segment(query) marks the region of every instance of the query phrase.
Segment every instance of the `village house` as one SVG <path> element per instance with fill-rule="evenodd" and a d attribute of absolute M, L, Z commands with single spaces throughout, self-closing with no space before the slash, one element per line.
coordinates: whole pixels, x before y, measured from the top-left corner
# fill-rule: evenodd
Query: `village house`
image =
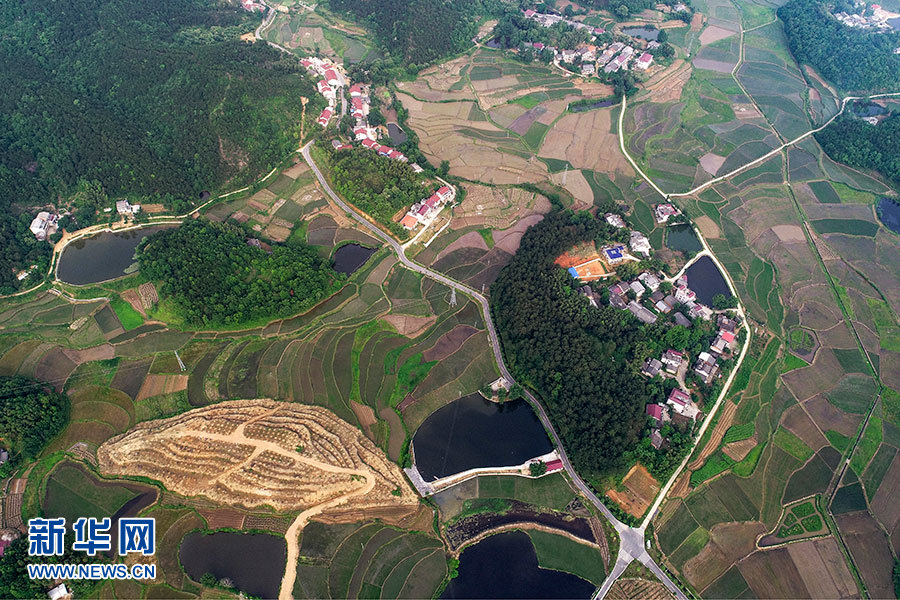
<path fill-rule="evenodd" d="M 671 374 L 676 374 L 678 370 L 684 362 L 685 358 L 684 354 L 682 352 L 672 349 L 668 349 L 662 356 L 662 362 L 665 366 L 666 371 Z"/>
<path fill-rule="evenodd" d="M 575 58 L 576 58 L 576 54 L 574 50 L 563 50 L 561 54 L 561 59 L 563 62 L 570 63 L 574 62 Z"/>
<path fill-rule="evenodd" d="M 657 291 L 661 284 L 660 279 L 655 275 L 649 272 L 643 272 L 638 276 L 638 280 L 644 284 L 651 292 Z"/>
<path fill-rule="evenodd" d="M 350 86 L 348 90 L 350 94 L 351 98 L 356 97 L 364 96 L 365 92 L 363 86 L 357 83 Z"/>
<path fill-rule="evenodd" d="M 732 333 L 736 333 L 738 326 L 738 320 L 729 318 L 726 314 L 720 314 L 717 319 L 717 325 L 721 331 L 722 330 Z"/>
<path fill-rule="evenodd" d="M 671 217 L 678 216 L 682 214 L 681 210 L 669 203 L 659 204 L 654 207 L 654 212 L 657 223 L 666 223 Z"/>
<path fill-rule="evenodd" d="M 424 169 L 416 163 L 411 163 L 410 166 L 413 170 L 415 173 L 420 174 L 424 172 Z"/>
<path fill-rule="evenodd" d="M 676 301 L 685 304 L 695 303 L 696 299 L 696 293 L 688 287 L 687 277 L 683 275 L 674 283 L 674 297 Z"/>
<path fill-rule="evenodd" d="M 635 63 L 635 68 L 641 70 L 646 70 L 651 64 L 653 60 L 653 56 L 646 52 L 644 52 L 637 60 Z"/>
<path fill-rule="evenodd" d="M 578 289 L 579 294 L 585 296 L 588 300 L 592 306 L 596 308 L 598 305 L 595 295 L 593 291 L 589 285 L 585 285 Z"/>
<path fill-rule="evenodd" d="M 702 319 L 705 320 L 711 320 L 713 311 L 701 303 L 689 303 L 689 309 L 688 316 L 692 320 Z"/>
<path fill-rule="evenodd" d="M 711 383 L 715 376 L 717 371 L 717 362 L 715 357 L 706 352 L 701 352 L 694 366 L 694 372 L 707 384 Z"/>
<path fill-rule="evenodd" d="M 646 415 L 654 419 L 657 427 L 670 420 L 668 408 L 662 404 L 648 404 L 645 410 Z"/>
<path fill-rule="evenodd" d="M 49 591 L 47 595 L 50 600 L 66 600 L 72 598 L 71 594 L 64 583 L 60 583 L 59 585 L 53 588 Z"/>
<path fill-rule="evenodd" d="M 659 374 L 662 368 L 662 363 L 658 360 L 654 358 L 649 358 L 645 360 L 642 366 L 641 373 L 646 376 L 651 378 Z"/>
<path fill-rule="evenodd" d="M 643 254 L 647 257 L 649 257 L 652 249 L 651 245 L 647 237 L 639 231 L 631 231 L 629 240 L 629 244 L 632 251 Z"/>
<path fill-rule="evenodd" d="M 620 245 L 614 245 L 603 248 L 602 253 L 608 264 L 615 265 L 622 263 L 625 259 L 625 255 L 624 246 Z"/>
<path fill-rule="evenodd" d="M 141 205 L 134 205 L 130 204 L 127 200 L 121 200 L 116 202 L 116 210 L 118 214 L 124 215 L 135 214 L 141 211 Z"/>
<path fill-rule="evenodd" d="M 605 219 L 608 224 L 616 228 L 623 228 L 627 225 L 624 220 L 620 215 L 613 213 L 608 213 L 605 215 Z"/>
<path fill-rule="evenodd" d="M 650 440 L 651 445 L 653 448 L 658 450 L 663 448 L 665 441 L 660 432 L 659 429 L 653 429 L 651 433 Z"/>
<path fill-rule="evenodd" d="M 327 68 L 324 73 L 324 77 L 327 82 L 330 86 L 336 87 L 340 87 L 343 85 L 343 81 L 334 68 Z"/>
<path fill-rule="evenodd" d="M 627 308 L 634 316 L 644 323 L 649 324 L 655 323 L 657 316 L 650 311 L 636 302 L 632 301 L 628 303 Z"/>
<path fill-rule="evenodd" d="M 582 76 L 591 76 L 595 74 L 596 69 L 594 63 L 583 63 L 581 66 L 581 72 Z"/>
<path fill-rule="evenodd" d="M 689 393 L 677 388 L 672 390 L 667 400 L 667 404 L 672 407 L 672 409 L 675 413 L 692 420 L 696 420 L 699 410 L 693 402 Z"/>
<path fill-rule="evenodd" d="M 654 306 L 658 311 L 662 313 L 667 314 L 674 308 L 667 304 L 664 299 L 654 300 Z"/>
<path fill-rule="evenodd" d="M 735 342 L 735 334 L 724 330 L 719 330 L 719 331 L 714 341 L 711 346 L 711 351 L 717 354 L 721 355 L 725 353 L 725 351 L 730 351 L 733 349 Z"/>
<path fill-rule="evenodd" d="M 335 138 L 332 142 L 333 149 L 337 151 L 345 150 L 349 150 L 353 148 L 353 146 L 349 144 L 345 144 Z"/>
<path fill-rule="evenodd" d="M 317 123 L 323 127 L 327 127 L 331 119 L 333 112 L 330 108 L 324 108 L 317 120 Z"/>
<path fill-rule="evenodd" d="M 636 280 L 629 283 L 630 290 L 634 292 L 637 298 L 640 298 L 645 292 L 645 288 L 640 282 Z"/>
<path fill-rule="evenodd" d="M 30 230 L 38 240 L 43 241 L 58 231 L 58 216 L 54 214 L 52 215 L 46 211 L 40 211 L 30 224 Z"/>
<path fill-rule="evenodd" d="M 680 325 L 686 327 L 691 327 L 691 321 L 680 312 L 676 312 L 674 315 L 674 318 L 676 325 Z"/>
<path fill-rule="evenodd" d="M 334 102 L 336 98 L 335 91 L 325 80 L 320 80 L 317 84 L 318 92 L 324 97 L 331 102 Z"/>

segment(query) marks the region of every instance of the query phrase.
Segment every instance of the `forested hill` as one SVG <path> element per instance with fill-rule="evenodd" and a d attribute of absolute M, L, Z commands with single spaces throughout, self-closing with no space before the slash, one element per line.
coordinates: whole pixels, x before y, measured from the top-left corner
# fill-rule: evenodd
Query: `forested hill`
<path fill-rule="evenodd" d="M 212 0 L 18 0 L 0 4 L 0 210 L 6 214 L 9 201 L 28 208 L 68 198 L 80 180 L 98 181 L 109 197 L 131 195 L 140 200 L 161 200 L 173 206 L 196 197 L 202 191 L 245 183 L 268 170 L 297 144 L 302 96 L 317 97 L 298 64 L 265 45 L 240 42 L 239 35 L 254 28 L 253 18 L 236 6 Z"/>
<path fill-rule="evenodd" d="M 893 181 L 896 186 L 900 184 L 900 114 L 892 114 L 875 127 L 857 118 L 844 114 L 823 130 L 814 135 L 825 151 L 832 159 L 852 166 L 875 170 Z"/>
<path fill-rule="evenodd" d="M 819 0 L 792 0 L 778 9 L 777 14 L 783 22 L 791 51 L 798 60 L 812 65 L 825 77 L 844 90 L 867 92 L 895 90 L 900 80 L 900 56 L 893 53 L 900 44 L 900 32 L 875 33 L 844 26 L 829 14 L 834 3 L 824 3 Z"/>
<path fill-rule="evenodd" d="M 633 449 L 644 421 L 644 405 L 652 397 L 647 381 L 638 374 L 635 364 L 641 360 L 647 335 L 630 313 L 607 306 L 592 309 L 585 298 L 577 294 L 567 273 L 552 261 L 566 249 L 581 241 L 594 239 L 605 240 L 615 234 L 607 224 L 588 215 L 553 212 L 526 231 L 519 249 L 491 287 L 491 307 L 510 368 L 516 378 L 537 390 L 561 436 L 576 469 L 592 477 L 611 472 L 621 465 L 624 453 Z"/>
<path fill-rule="evenodd" d="M 381 45 L 396 58 L 412 65 L 423 65 L 435 60 L 464 50 L 470 46 L 477 31 L 477 19 L 487 9 L 486 4 L 499 4 L 499 0 L 327 0 L 333 10 L 350 15 L 370 26 Z"/>

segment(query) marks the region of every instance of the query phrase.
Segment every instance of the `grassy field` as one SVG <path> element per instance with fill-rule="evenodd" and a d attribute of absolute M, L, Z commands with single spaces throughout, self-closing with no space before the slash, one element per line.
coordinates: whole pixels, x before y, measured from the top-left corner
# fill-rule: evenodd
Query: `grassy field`
<path fill-rule="evenodd" d="M 568 538 L 539 530 L 528 530 L 528 534 L 535 549 L 540 567 L 570 573 L 589 581 L 598 586 L 602 585 L 606 575 L 603 566 L 603 559 L 599 549 L 573 541 Z"/>

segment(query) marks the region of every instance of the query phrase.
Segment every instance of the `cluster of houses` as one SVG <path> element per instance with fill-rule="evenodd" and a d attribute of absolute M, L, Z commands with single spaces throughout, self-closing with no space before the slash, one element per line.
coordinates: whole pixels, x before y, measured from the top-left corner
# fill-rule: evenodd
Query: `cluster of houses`
<path fill-rule="evenodd" d="M 411 230 L 416 227 L 419 223 L 424 223 L 436 216 L 443 206 L 454 198 L 455 194 L 454 190 L 450 186 L 444 185 L 429 197 L 413 205 L 400 222 L 404 229 Z"/>
<path fill-rule="evenodd" d="M 678 305 L 683 305 L 687 315 L 679 311 L 674 313 L 673 317 L 676 323 L 687 327 L 697 319 L 710 320 L 714 312 L 708 307 L 697 301 L 695 292 L 688 287 L 686 274 L 681 276 L 673 285 L 671 293 L 665 294 L 659 289 L 664 276 L 660 273 L 646 271 L 630 282 L 625 281 L 616 283 L 609 287 L 609 304 L 616 308 L 632 312 L 636 318 L 647 324 L 655 323 L 659 314 L 670 314 Z"/>
<path fill-rule="evenodd" d="M 682 214 L 681 210 L 672 204 L 668 203 L 661 204 L 654 205 L 654 214 L 657 224 L 664 224 L 668 222 L 670 218 L 676 217 Z"/>
<path fill-rule="evenodd" d="M 629 246 L 633 253 L 643 254 L 645 258 L 649 258 L 652 248 L 648 238 L 640 232 L 635 230 L 631 230 L 629 236 Z M 605 218 L 608 224 L 618 229 L 622 229 L 626 227 L 626 223 L 620 215 L 613 213 L 606 213 Z M 614 259 L 610 258 L 609 261 L 611 265 L 617 264 L 614 260 L 621 263 L 625 256 L 623 252 L 620 256 Z"/>
<path fill-rule="evenodd" d="M 856 0 L 852 5 L 860 12 L 852 14 L 845 12 L 834 13 L 834 17 L 840 22 L 846 26 L 859 29 L 883 31 L 887 31 L 894 30 L 888 20 L 897 16 L 885 10 L 879 4 L 873 4 L 867 8 L 866 3 L 860 0 Z"/>
<path fill-rule="evenodd" d="M 38 240 L 43 241 L 54 234 L 58 231 L 58 215 L 50 213 L 46 211 L 40 211 L 33 220 L 30 226 L 30 230 Z"/>
<path fill-rule="evenodd" d="M 654 421 L 651 431 L 651 445 L 655 448 L 660 449 L 665 441 L 660 432 L 660 428 L 669 421 L 673 421 L 677 424 L 693 424 L 700 415 L 700 411 L 692 399 L 690 392 L 684 389 L 684 377 L 690 364 L 689 360 L 685 353 L 672 349 L 667 349 L 659 359 L 649 357 L 642 366 L 641 373 L 650 378 L 659 376 L 677 379 L 681 387 L 672 389 L 665 404 L 655 403 L 646 406 L 646 415 Z M 708 385 L 721 374 L 717 359 L 732 353 L 736 348 L 736 334 L 740 324 L 737 319 L 721 313 L 717 321 L 719 330 L 708 351 L 699 352 L 691 370 Z"/>
<path fill-rule="evenodd" d="M 240 3 L 243 9 L 249 12 L 264 12 L 266 9 L 266 5 L 262 3 L 256 2 L 253 0 L 240 0 Z"/>
<path fill-rule="evenodd" d="M 318 91 L 328 102 L 328 106 L 320 113 L 317 121 L 322 127 L 327 127 L 335 113 L 337 100 L 341 89 L 344 85 L 344 79 L 334 64 L 326 60 L 315 57 L 301 58 L 301 65 L 311 72 L 319 75 L 322 79 L 316 83 Z"/>
<path fill-rule="evenodd" d="M 641 51 L 638 47 L 619 42 L 600 45 L 584 44 L 576 49 L 559 51 L 557 48 L 537 42 L 530 45 L 537 51 L 549 50 L 553 53 L 558 63 L 573 63 L 580 61 L 582 75 L 587 77 L 599 73 L 602 68 L 605 73 L 611 73 L 628 68 L 632 62 L 635 69 L 646 70 L 653 63 L 653 56 L 648 52 Z M 588 25 L 584 23 L 564 18 L 558 14 L 540 13 L 530 9 L 523 12 L 525 17 L 534 20 L 545 28 L 561 22 L 578 30 L 590 30 L 593 35 L 590 41 L 596 41 L 596 36 L 604 34 L 605 29 Z M 650 41 L 647 45 L 647 50 L 653 50 L 661 45 L 655 41 Z"/>

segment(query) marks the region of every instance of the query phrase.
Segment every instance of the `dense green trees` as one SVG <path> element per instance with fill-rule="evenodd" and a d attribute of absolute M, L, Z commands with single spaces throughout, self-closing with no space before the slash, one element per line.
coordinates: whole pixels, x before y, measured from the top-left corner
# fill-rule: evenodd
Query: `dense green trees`
<path fill-rule="evenodd" d="M 863 120 L 844 114 L 825 129 L 814 135 L 825 151 L 832 159 L 852 166 L 876 170 L 896 184 L 900 185 L 900 126 L 900 115 L 893 114 L 874 127 Z"/>
<path fill-rule="evenodd" d="M 588 215 L 554 211 L 526 232 L 518 251 L 491 288 L 491 306 L 509 366 L 515 376 L 538 392 L 561 436 L 576 469 L 590 477 L 607 473 L 622 465 L 624 453 L 635 446 L 644 423 L 644 406 L 654 396 L 651 386 L 639 373 L 639 366 L 644 357 L 641 348 L 647 348 L 647 335 L 630 313 L 605 306 L 594 308 L 576 290 L 570 276 L 553 262 L 564 250 L 583 240 L 608 238 L 615 232 L 609 225 Z"/>
<path fill-rule="evenodd" d="M 275 245 L 270 253 L 248 244 L 243 231 L 234 225 L 212 223 L 200 220 L 191 220 L 176 228 L 163 230 L 145 239 L 137 251 L 140 267 L 145 278 L 162 281 L 162 295 L 171 298 L 186 321 L 193 325 L 233 325 L 257 319 L 283 317 L 302 312 L 339 288 L 342 276 L 336 273 L 309 247 L 297 244 L 291 246 Z"/>
<path fill-rule="evenodd" d="M 11 459 L 15 461 L 36 456 L 51 439 L 63 429 L 69 417 L 69 402 L 67 397 L 50 389 L 43 383 L 29 378 L 17 376 L 0 376 L 0 439 L 5 447 L 9 448 Z"/>
<path fill-rule="evenodd" d="M 900 44 L 900 32 L 870 32 L 844 26 L 828 13 L 835 8 L 819 0 L 792 0 L 778 9 L 777 14 L 783 22 L 791 51 L 799 61 L 807 62 L 821 72 L 823 76 L 845 90 L 876 91 L 895 87 L 900 77 L 900 56 L 892 53 Z"/>
<path fill-rule="evenodd" d="M 125 0 L 23 0 L 0 3 L 0 131 L 0 248 L 0 286 L 8 284 L 12 266 L 24 264 L 31 250 L 18 234 L 17 211 L 52 204 L 70 205 L 69 199 L 81 191 L 81 202 L 70 202 L 79 226 L 92 220 L 98 197 L 108 207 L 116 197 L 130 197 L 134 202 L 161 201 L 180 212 L 202 191 L 240 185 L 266 172 L 298 145 L 302 95 L 317 103 L 320 98 L 296 61 L 263 44 L 246 44 L 236 36 L 254 27 L 248 12 L 210 0 L 158 0 L 150 3 Z M 308 106 L 307 115 L 319 112 Z"/>
<path fill-rule="evenodd" d="M 577 30 L 565 23 L 558 23 L 550 27 L 544 27 L 532 19 L 528 19 L 519 11 L 513 11 L 506 14 L 499 20 L 493 31 L 494 40 L 498 42 L 502 47 L 517 49 L 523 44 L 538 42 L 561 49 L 574 49 L 580 44 L 588 42 L 591 34 L 586 30 Z"/>
<path fill-rule="evenodd" d="M 359 148 L 334 152 L 330 144 L 322 142 L 318 146 L 327 159 L 331 178 L 335 188 L 344 199 L 389 228 L 396 234 L 405 236 L 405 232 L 399 224 L 395 223 L 392 219 L 395 214 L 428 196 L 435 189 L 422 186 L 423 178 L 415 173 L 407 163 L 380 156 L 374 151 Z"/>

